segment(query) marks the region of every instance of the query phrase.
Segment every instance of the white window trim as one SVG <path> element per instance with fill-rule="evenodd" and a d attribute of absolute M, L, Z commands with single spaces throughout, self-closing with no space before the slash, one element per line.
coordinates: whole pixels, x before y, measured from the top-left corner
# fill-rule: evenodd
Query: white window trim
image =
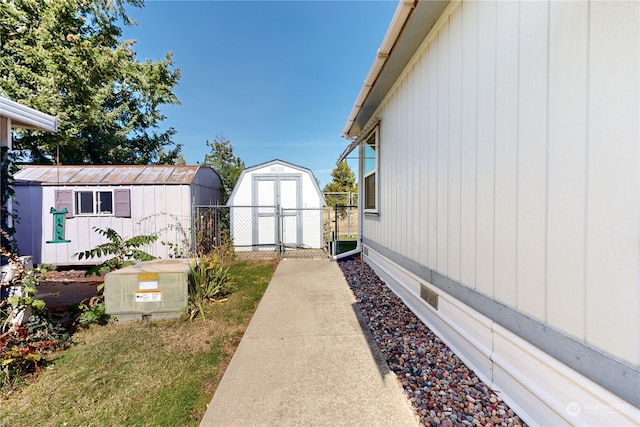
<path fill-rule="evenodd" d="M 361 156 L 360 156 L 362 176 L 361 182 L 361 186 L 363 193 L 362 195 L 363 209 L 366 214 L 379 214 L 379 181 L 380 177 L 378 172 L 379 170 L 379 165 L 380 149 L 379 140 L 380 136 L 379 131 L 379 125 L 376 125 L 362 141 Z M 375 167 L 370 171 L 365 174 L 365 147 L 372 136 L 373 136 L 376 156 L 375 157 Z M 375 194 L 374 200 L 375 208 L 365 208 L 367 199 L 366 198 L 366 188 L 365 179 L 374 173 L 375 175 L 374 190 Z"/>
<path fill-rule="evenodd" d="M 114 194 L 113 190 L 95 189 L 74 189 L 73 192 L 73 203 L 74 215 L 80 217 L 86 217 L 99 216 L 104 217 L 111 216 L 115 216 L 114 199 Z M 77 205 L 77 198 L 78 193 L 88 193 L 92 193 L 93 212 L 89 213 L 84 213 L 78 212 Z M 110 212 L 98 212 L 99 208 L 99 204 L 97 195 L 100 193 L 111 193 L 112 208 Z"/>

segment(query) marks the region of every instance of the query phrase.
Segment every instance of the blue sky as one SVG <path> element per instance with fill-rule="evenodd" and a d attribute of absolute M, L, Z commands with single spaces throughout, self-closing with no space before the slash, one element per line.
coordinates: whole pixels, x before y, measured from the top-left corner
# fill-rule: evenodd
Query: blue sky
<path fill-rule="evenodd" d="M 128 13 L 139 25 L 124 28 L 123 38 L 136 40 L 135 50 L 139 61 L 162 58 L 166 52 L 173 52 L 175 65 L 180 69 L 182 77 L 174 91 L 182 105 L 162 107 L 162 111 L 167 117 L 160 129 L 172 127 L 178 131 L 173 140 L 183 145 L 182 151 L 188 165 L 201 162 L 208 151 L 205 141 L 221 135 L 231 141 L 235 153 L 250 167 L 276 158 L 310 168 L 323 186 L 331 180 L 330 173 L 348 141 L 340 135 L 397 5 L 395 1 L 162 1 L 147 0 L 144 9 L 130 8 Z M 352 162 L 352 169 L 356 172 L 356 163 Z"/>

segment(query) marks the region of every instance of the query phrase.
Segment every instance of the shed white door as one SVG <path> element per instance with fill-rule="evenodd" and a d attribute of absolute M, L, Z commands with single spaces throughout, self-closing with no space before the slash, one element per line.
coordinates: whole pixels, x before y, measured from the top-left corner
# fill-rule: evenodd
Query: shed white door
<path fill-rule="evenodd" d="M 301 187 L 301 174 L 266 174 L 266 175 L 253 175 L 253 203 L 255 207 L 253 215 L 253 246 L 261 247 L 281 244 L 288 247 L 296 247 L 302 244 L 302 233 L 300 219 Z"/>

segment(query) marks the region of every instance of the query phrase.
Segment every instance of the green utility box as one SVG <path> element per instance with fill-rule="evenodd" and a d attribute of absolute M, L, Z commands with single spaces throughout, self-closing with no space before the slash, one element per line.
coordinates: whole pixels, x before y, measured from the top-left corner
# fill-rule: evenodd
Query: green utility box
<path fill-rule="evenodd" d="M 187 305 L 188 295 L 189 259 L 176 259 L 174 260 L 154 260 L 133 265 L 107 274 L 104 283 L 105 308 L 107 313 L 116 317 L 118 322 L 123 323 L 140 320 L 157 320 L 178 317 L 180 313 Z"/>

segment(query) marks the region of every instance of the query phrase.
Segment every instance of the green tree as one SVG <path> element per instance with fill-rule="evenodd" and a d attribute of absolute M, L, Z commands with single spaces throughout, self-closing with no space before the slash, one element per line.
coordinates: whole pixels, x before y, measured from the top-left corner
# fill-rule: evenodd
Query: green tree
<path fill-rule="evenodd" d="M 346 160 L 344 160 L 336 164 L 336 167 L 331 171 L 332 181 L 325 186 L 323 192 L 325 193 L 355 193 L 351 198 L 351 203 L 356 204 L 358 200 L 354 200 L 354 196 L 357 196 L 358 188 L 355 175 L 348 164 Z M 349 197 L 345 194 L 327 194 L 325 198 L 328 206 L 341 205 L 347 205 L 349 202 Z"/>
<path fill-rule="evenodd" d="M 33 163 L 52 163 L 57 157 L 63 164 L 154 164 L 173 163 L 182 147 L 172 141 L 173 129 L 159 130 L 159 123 L 166 118 L 159 110 L 160 105 L 180 103 L 172 91 L 180 78 L 179 70 L 175 68 L 171 53 L 157 61 L 138 62 L 132 48 L 136 41 L 121 41 L 121 24 L 134 25 L 125 12 L 125 5 L 142 8 L 143 0 L 16 0 L 0 2 L 0 94 L 59 118 L 59 129 L 57 133 L 25 131 L 15 137 L 14 149 L 27 151 Z"/>
<path fill-rule="evenodd" d="M 186 165 L 186 161 L 183 155 L 182 154 L 178 154 L 174 160 L 173 163 L 175 165 L 179 165 L 184 166 Z"/>
<path fill-rule="evenodd" d="M 203 164 L 213 167 L 218 173 L 222 180 L 224 188 L 224 193 L 223 202 L 226 203 L 241 173 L 245 168 L 245 163 L 240 158 L 235 156 L 233 152 L 233 148 L 230 141 L 223 136 L 218 136 L 211 142 L 206 139 L 206 145 L 211 149 L 210 153 L 205 155 Z"/>

